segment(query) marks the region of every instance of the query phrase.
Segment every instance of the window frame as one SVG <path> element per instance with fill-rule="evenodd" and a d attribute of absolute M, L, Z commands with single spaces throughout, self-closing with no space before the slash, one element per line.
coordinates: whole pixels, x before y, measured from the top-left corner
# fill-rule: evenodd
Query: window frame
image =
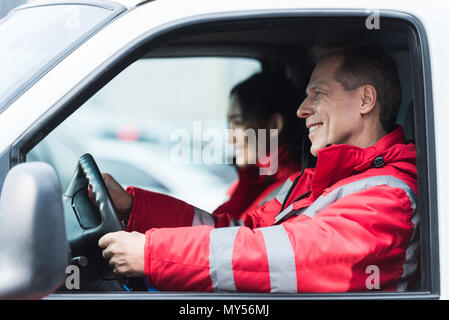
<path fill-rule="evenodd" d="M 110 14 L 104 19 L 96 23 L 96 25 L 87 31 L 69 46 L 63 50 L 49 62 L 43 65 L 41 69 L 37 72 L 35 76 L 30 78 L 14 90 L 10 97 L 0 108 L 0 114 L 3 112 L 12 104 L 27 90 L 37 82 L 55 66 L 77 48 L 120 15 L 126 11 L 126 8 L 116 3 L 97 0 L 90 2 L 79 0 L 74 0 L 69 3 L 65 3 L 52 1 L 37 3 L 30 2 L 11 10 L 11 14 L 29 9 L 53 6 L 66 6 L 70 5 L 74 6 L 78 5 L 96 7 L 110 11 Z"/>
<path fill-rule="evenodd" d="M 437 191 L 436 180 L 436 161 L 432 90 L 430 66 L 430 58 L 427 37 L 422 23 L 415 17 L 407 13 L 395 11 L 381 10 L 379 14 L 380 19 L 389 19 L 403 23 L 409 30 L 409 49 L 412 69 L 412 75 L 417 162 L 418 171 L 425 174 L 418 175 L 419 201 L 427 214 L 421 220 L 420 232 L 421 240 L 421 282 L 423 291 L 413 291 L 402 293 L 370 292 L 296 294 L 224 293 L 150 293 L 101 293 L 53 294 L 48 298 L 53 299 L 67 298 L 71 299 L 126 298 L 139 299 L 184 299 L 188 298 L 205 299 L 342 299 L 439 299 L 440 292 Z M 26 161 L 26 153 L 86 101 L 129 65 L 143 56 L 147 52 L 173 36 L 228 23 L 244 26 L 257 21 L 269 22 L 274 19 L 335 18 L 365 18 L 370 14 L 363 10 L 293 10 L 289 11 L 273 10 L 261 10 L 252 12 L 233 12 L 225 14 L 208 14 L 195 19 L 177 21 L 155 32 L 150 31 L 128 45 L 95 70 L 92 75 L 69 92 L 14 143 L 9 154 L 10 167 Z"/>

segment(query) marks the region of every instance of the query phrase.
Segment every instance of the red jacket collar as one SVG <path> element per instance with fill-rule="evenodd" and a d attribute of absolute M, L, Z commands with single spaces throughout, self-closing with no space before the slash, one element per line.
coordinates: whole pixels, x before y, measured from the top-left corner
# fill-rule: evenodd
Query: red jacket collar
<path fill-rule="evenodd" d="M 396 163 L 405 162 L 413 164 L 412 166 L 402 166 L 404 170 L 412 170 L 416 176 L 416 152 L 415 145 L 411 144 L 405 145 L 405 140 L 402 128 L 398 127 L 394 131 L 380 139 L 376 145 L 367 148 L 363 148 L 347 145 L 332 145 L 318 151 L 317 159 L 317 163 L 311 187 L 312 194 L 312 198 L 318 197 L 324 189 L 345 178 L 368 169 L 374 167 L 373 162 L 376 157 L 382 157 L 384 165 Z"/>

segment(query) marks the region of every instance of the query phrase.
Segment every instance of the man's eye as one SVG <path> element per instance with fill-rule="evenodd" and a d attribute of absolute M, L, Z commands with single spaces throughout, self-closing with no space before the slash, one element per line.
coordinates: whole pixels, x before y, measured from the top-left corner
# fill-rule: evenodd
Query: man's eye
<path fill-rule="evenodd" d="M 313 99 L 316 100 L 322 95 L 322 92 L 318 91 L 315 91 Z"/>

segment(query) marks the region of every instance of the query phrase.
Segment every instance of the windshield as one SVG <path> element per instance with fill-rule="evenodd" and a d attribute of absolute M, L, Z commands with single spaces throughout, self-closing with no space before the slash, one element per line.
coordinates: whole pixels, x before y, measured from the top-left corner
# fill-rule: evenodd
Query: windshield
<path fill-rule="evenodd" d="M 86 40 L 89 36 L 122 11 L 89 5 L 70 4 L 65 5 L 51 5 L 31 7 L 14 11 L 0 22 L 0 113 L 36 81 L 72 50 Z"/>

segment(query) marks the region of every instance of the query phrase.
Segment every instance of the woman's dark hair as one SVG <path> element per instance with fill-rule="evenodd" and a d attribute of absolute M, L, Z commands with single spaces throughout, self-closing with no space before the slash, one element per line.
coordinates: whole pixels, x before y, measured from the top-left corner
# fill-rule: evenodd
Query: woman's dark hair
<path fill-rule="evenodd" d="M 260 129 L 264 127 L 273 114 L 278 113 L 282 116 L 283 122 L 283 127 L 279 136 L 279 146 L 284 145 L 292 159 L 299 164 L 305 160 L 302 157 L 304 150 L 303 141 L 308 141 L 307 137 L 304 133 L 306 132 L 305 121 L 296 116 L 296 112 L 304 96 L 297 91 L 293 83 L 281 74 L 272 72 L 261 72 L 254 75 L 235 86 L 231 91 L 230 95 L 236 98 L 240 107 L 243 121 L 250 127 Z M 310 154 L 310 143 L 305 152 Z"/>

